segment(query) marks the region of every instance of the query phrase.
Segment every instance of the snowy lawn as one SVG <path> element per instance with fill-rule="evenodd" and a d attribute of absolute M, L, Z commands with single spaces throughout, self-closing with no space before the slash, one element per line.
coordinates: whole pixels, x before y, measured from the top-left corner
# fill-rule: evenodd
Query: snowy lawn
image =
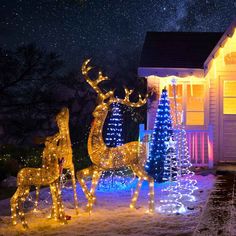
<path fill-rule="evenodd" d="M 134 191 L 134 182 L 130 188 L 113 192 L 97 190 L 97 202 L 91 215 L 85 212 L 86 200 L 79 185 L 77 190 L 80 207 L 80 215 L 76 217 L 73 207 L 73 196 L 71 188 L 63 190 L 63 196 L 66 214 L 72 216 L 67 225 L 62 225 L 50 219 L 45 218 L 49 215 L 51 204 L 41 200 L 40 207 L 40 211 L 35 213 L 31 211 L 27 211 L 26 218 L 29 223 L 29 230 L 23 230 L 21 224 L 14 226 L 11 225 L 9 199 L 0 201 L 0 235 L 59 235 L 102 236 L 127 235 L 131 236 L 160 235 L 180 235 L 182 236 L 191 235 L 198 223 L 202 211 L 210 191 L 215 181 L 215 177 L 210 174 L 206 176 L 196 175 L 195 178 L 198 182 L 198 188 L 195 192 L 196 202 L 184 202 L 185 207 L 189 209 L 183 214 L 165 215 L 161 214 L 157 211 L 153 214 L 146 213 L 148 205 L 148 184 L 145 182 L 141 190 L 140 196 L 137 205 L 137 209 L 131 210 L 129 207 L 132 192 Z M 163 197 L 161 190 L 167 184 L 155 184 L 155 195 L 156 207 L 160 206 L 159 198 Z M 48 188 L 43 188 L 40 193 L 40 199 L 45 198 L 50 199 L 48 192 Z M 26 208 L 31 209 L 32 204 L 26 203 Z"/>

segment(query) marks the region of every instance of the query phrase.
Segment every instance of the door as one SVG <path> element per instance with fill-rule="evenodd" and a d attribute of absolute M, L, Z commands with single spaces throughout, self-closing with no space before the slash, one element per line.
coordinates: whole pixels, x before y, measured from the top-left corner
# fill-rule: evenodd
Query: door
<path fill-rule="evenodd" d="M 219 108 L 220 114 L 220 150 L 220 160 L 226 162 L 236 162 L 236 75 L 232 76 L 224 76 L 220 77 L 220 110 Z"/>

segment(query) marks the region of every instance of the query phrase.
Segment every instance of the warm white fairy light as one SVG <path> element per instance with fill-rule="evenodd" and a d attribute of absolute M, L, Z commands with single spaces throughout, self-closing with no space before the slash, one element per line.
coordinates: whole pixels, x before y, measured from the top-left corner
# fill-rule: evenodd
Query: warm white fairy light
<path fill-rule="evenodd" d="M 59 132 L 58 134 L 53 137 L 58 140 L 57 148 L 59 152 L 60 157 L 62 158 L 62 167 L 60 171 L 60 183 L 64 177 L 63 170 L 65 169 L 67 173 L 70 173 L 72 183 L 74 202 L 75 209 L 77 214 L 78 214 L 78 203 L 76 190 L 76 186 L 75 173 L 74 166 L 72 158 L 72 147 L 70 138 L 69 125 L 69 110 L 67 107 L 63 107 L 59 113 L 57 114 L 56 119 L 55 119 L 58 126 Z M 37 209 L 39 193 L 40 186 L 36 186 L 36 194 L 35 209 Z M 44 163 L 44 158 L 43 161 Z"/>
<path fill-rule="evenodd" d="M 28 224 L 25 218 L 23 208 L 23 204 L 27 197 L 29 193 L 31 186 L 41 186 L 49 185 L 51 191 L 53 203 L 52 212 L 52 218 L 60 221 L 63 223 L 67 223 L 65 215 L 61 197 L 61 193 L 58 182 L 60 174 L 60 168 L 58 162 L 60 152 L 57 148 L 58 138 L 59 133 L 54 136 L 46 138 L 45 147 L 43 154 L 43 164 L 42 168 L 24 168 L 20 170 L 17 176 L 17 189 L 10 202 L 11 204 L 11 210 L 13 226 L 17 224 L 17 217 L 18 215 L 24 228 L 28 228 Z"/>
<path fill-rule="evenodd" d="M 95 191 L 96 187 L 102 172 L 108 170 L 118 169 L 126 167 L 130 167 L 139 178 L 136 192 L 135 192 L 129 207 L 134 208 L 137 201 L 138 194 L 143 180 L 148 180 L 150 189 L 149 200 L 149 209 L 152 213 L 154 209 L 154 190 L 153 179 L 147 175 L 144 169 L 144 165 L 146 161 L 146 144 L 137 141 L 128 143 L 117 147 L 107 147 L 103 139 L 102 133 L 105 120 L 107 116 L 110 104 L 115 103 L 119 103 L 133 107 L 140 107 L 146 103 L 147 98 L 142 99 L 140 95 L 138 102 L 130 102 L 130 96 L 134 90 L 125 89 L 125 97 L 122 99 L 114 97 L 114 92 L 110 91 L 105 93 L 102 92 L 98 85 L 101 81 L 108 80 L 100 71 L 97 80 L 91 80 L 88 74 L 91 68 L 88 64 L 90 60 L 84 62 L 82 69 L 82 73 L 89 84 L 98 94 L 99 102 L 93 113 L 94 119 L 90 132 L 88 142 L 88 152 L 93 163 L 94 164 L 90 167 L 77 173 L 77 177 L 88 200 L 87 208 L 90 213 L 96 198 Z M 89 192 L 88 189 L 83 179 L 90 174 L 92 175 L 92 186 Z"/>

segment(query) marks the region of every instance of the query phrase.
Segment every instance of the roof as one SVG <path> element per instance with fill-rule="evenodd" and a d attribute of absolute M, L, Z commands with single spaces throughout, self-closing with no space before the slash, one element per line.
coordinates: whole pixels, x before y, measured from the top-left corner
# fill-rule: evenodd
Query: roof
<path fill-rule="evenodd" d="M 166 68 L 185 68 L 200 69 L 204 69 L 204 63 L 207 59 L 223 35 L 223 32 L 147 32 L 145 40 L 142 51 L 140 63 L 139 67 Z"/>

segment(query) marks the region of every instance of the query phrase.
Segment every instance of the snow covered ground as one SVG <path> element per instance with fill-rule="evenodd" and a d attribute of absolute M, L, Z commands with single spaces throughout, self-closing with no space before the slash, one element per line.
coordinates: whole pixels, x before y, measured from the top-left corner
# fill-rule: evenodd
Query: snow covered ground
<path fill-rule="evenodd" d="M 40 206 L 40 211 L 36 213 L 28 210 L 26 214 L 27 221 L 29 222 L 29 230 L 23 230 L 21 224 L 14 226 L 11 225 L 9 199 L 0 201 L 0 235 L 76 235 L 85 236 L 89 235 L 98 236 L 117 236 L 124 235 L 135 236 L 158 235 L 163 236 L 182 235 L 180 236 L 192 235 L 196 227 L 210 191 L 215 181 L 215 177 L 210 174 L 206 176 L 196 175 L 195 178 L 198 182 L 198 188 L 195 192 L 196 202 L 184 202 L 185 207 L 189 209 L 183 214 L 165 215 L 161 214 L 157 211 L 153 214 L 146 213 L 148 205 L 148 184 L 144 183 L 137 205 L 137 209 L 133 210 L 128 207 L 131 199 L 131 195 L 134 190 L 134 184 L 128 189 L 117 191 L 110 191 L 97 190 L 97 202 L 91 215 L 85 212 L 86 200 L 79 185 L 78 186 L 78 195 L 80 207 L 80 214 L 76 217 L 73 207 L 73 195 L 71 189 L 63 190 L 63 196 L 66 214 L 72 216 L 67 225 L 62 225 L 50 219 L 45 218 L 49 215 L 51 205 L 41 201 Z M 160 206 L 160 198 L 164 198 L 161 190 L 167 184 L 155 184 L 155 195 L 156 207 Z M 43 188 L 40 193 L 41 198 L 48 198 L 48 188 Z M 27 203 L 26 208 L 30 209 L 31 204 Z"/>
<path fill-rule="evenodd" d="M 227 172 L 222 175 L 218 174 L 217 177 L 216 182 L 212 190 L 204 211 L 202 215 L 198 225 L 194 233 L 194 236 L 207 236 L 211 235 L 212 236 L 216 235 L 235 236 L 236 234 L 236 223 L 235 225 L 236 219 L 236 195 L 235 191 L 236 187 L 236 173 L 231 172 Z"/>

